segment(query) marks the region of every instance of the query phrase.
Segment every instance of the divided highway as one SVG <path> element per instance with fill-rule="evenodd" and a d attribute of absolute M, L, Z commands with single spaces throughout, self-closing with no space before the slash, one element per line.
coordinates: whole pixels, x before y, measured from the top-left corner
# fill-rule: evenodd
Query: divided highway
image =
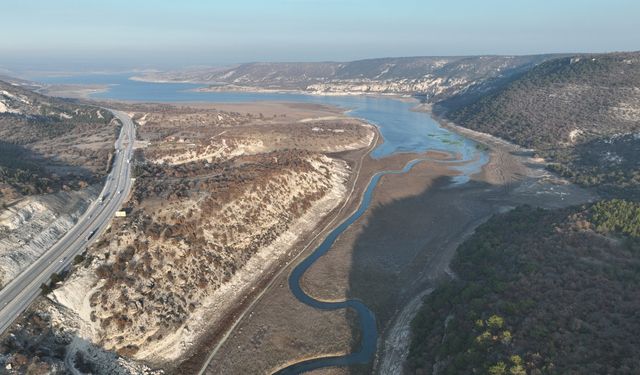
<path fill-rule="evenodd" d="M 114 156 L 111 173 L 107 176 L 105 185 L 99 197 L 92 202 L 84 214 L 80 217 L 75 225 L 53 246 L 0 291 L 0 334 L 4 332 L 11 324 L 31 303 L 41 292 L 41 285 L 49 280 L 53 273 L 61 271 L 70 265 L 76 255 L 81 254 L 109 225 L 116 211 L 120 210 L 132 186 L 130 162 L 133 155 L 133 148 L 135 137 L 135 127 L 130 117 L 123 112 L 110 110 L 123 124 L 120 134 L 115 143 L 116 152 Z"/>

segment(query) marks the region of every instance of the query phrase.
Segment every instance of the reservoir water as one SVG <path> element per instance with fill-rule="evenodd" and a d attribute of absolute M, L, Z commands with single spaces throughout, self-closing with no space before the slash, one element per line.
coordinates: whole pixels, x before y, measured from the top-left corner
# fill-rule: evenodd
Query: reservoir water
<path fill-rule="evenodd" d="M 349 115 L 360 118 L 377 126 L 385 141 L 372 151 L 372 157 L 380 158 L 401 152 L 423 152 L 429 150 L 437 150 L 455 153 L 462 159 L 469 162 L 462 166 L 451 166 L 460 171 L 460 175 L 453 178 L 453 186 L 463 184 L 487 162 L 489 156 L 478 148 L 475 142 L 441 127 L 426 113 L 411 111 L 416 102 L 382 97 L 360 96 L 323 96 L 287 93 L 213 92 L 208 93 L 189 91 L 202 85 L 182 83 L 148 83 L 129 80 L 130 74 L 106 75 L 93 75 L 57 77 L 40 77 L 33 80 L 55 84 L 107 84 L 111 86 L 107 92 L 95 94 L 93 98 L 151 102 L 203 102 L 234 103 L 264 101 L 311 103 L 336 106 L 348 110 Z M 357 311 L 362 337 L 359 349 L 347 355 L 313 359 L 297 363 L 281 370 L 282 374 L 297 373 L 325 367 L 367 363 L 371 362 L 376 351 L 378 336 L 374 313 L 359 300 L 351 299 L 339 302 L 322 302 L 304 293 L 300 285 L 300 279 L 316 260 L 329 251 L 337 238 L 366 212 L 371 202 L 377 183 L 383 175 L 405 173 L 423 159 L 417 159 L 407 164 L 402 171 L 379 171 L 371 180 L 366 189 L 360 205 L 355 212 L 329 233 L 322 243 L 296 266 L 289 277 L 289 287 L 298 300 L 317 309 L 328 310 L 351 308 Z"/>

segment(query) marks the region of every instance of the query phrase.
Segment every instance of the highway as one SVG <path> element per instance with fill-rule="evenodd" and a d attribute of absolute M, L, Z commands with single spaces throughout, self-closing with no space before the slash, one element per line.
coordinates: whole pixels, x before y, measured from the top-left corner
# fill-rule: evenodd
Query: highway
<path fill-rule="evenodd" d="M 135 127 L 130 117 L 123 112 L 110 110 L 123 124 L 118 138 L 115 143 L 116 152 L 113 159 L 112 170 L 106 178 L 105 185 L 99 197 L 92 202 L 74 226 L 48 250 L 0 291 L 0 335 L 4 332 L 11 324 L 36 298 L 41 292 L 41 284 L 48 282 L 53 272 L 60 272 L 71 265 L 75 256 L 84 252 L 91 243 L 96 240 L 109 225 L 116 211 L 120 210 L 131 189 L 132 184 L 130 162 L 133 155 L 133 149 L 135 137 Z"/>

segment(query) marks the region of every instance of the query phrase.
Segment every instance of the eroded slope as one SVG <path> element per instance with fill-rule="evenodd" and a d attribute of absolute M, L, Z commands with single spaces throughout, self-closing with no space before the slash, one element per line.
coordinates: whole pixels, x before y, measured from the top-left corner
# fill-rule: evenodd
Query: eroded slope
<path fill-rule="evenodd" d="M 140 105 L 125 106 L 138 122 L 139 148 L 133 161 L 136 180 L 126 209 L 127 217 L 115 219 L 111 228 L 78 264 L 71 276 L 42 302 L 57 334 L 73 335 L 66 339 L 64 361 L 67 365 L 104 368 L 104 354 L 93 358 L 89 353 L 106 351 L 171 370 L 198 343 L 206 332 L 218 328 L 234 306 L 243 301 L 243 296 L 259 287 L 256 283 L 296 251 L 295 245 L 313 232 L 316 226 L 339 206 L 347 195 L 347 183 L 353 168 L 353 157 L 342 160 L 335 151 L 365 153 L 373 141 L 375 133 L 370 125 L 330 113 L 308 119 L 301 114 L 266 118 L 258 113 L 243 114 L 204 108 Z M 261 140 L 264 147 L 253 149 L 223 149 L 213 153 L 215 142 L 233 144 L 246 139 Z"/>

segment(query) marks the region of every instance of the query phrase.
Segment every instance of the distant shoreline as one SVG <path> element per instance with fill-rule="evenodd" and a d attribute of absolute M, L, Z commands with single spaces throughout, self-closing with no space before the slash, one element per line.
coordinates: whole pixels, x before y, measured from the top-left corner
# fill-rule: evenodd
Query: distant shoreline
<path fill-rule="evenodd" d="M 315 91 L 300 89 L 274 88 L 264 88 L 256 86 L 244 86 L 222 83 L 217 86 L 210 82 L 183 80 L 172 80 L 149 78 L 141 76 L 133 76 L 128 79 L 133 81 L 140 82 L 164 84 L 163 83 L 204 85 L 208 86 L 185 90 L 191 92 L 237 92 L 260 93 L 284 93 L 306 95 L 329 96 L 365 96 L 382 97 L 413 98 L 414 96 L 410 94 L 405 94 L 394 92 L 385 93 L 380 92 L 347 91 L 337 92 Z"/>
<path fill-rule="evenodd" d="M 95 100 L 97 99 L 91 96 L 94 94 L 109 92 L 111 85 L 107 84 L 41 84 L 37 91 L 39 93 L 44 95 L 67 98 L 90 100 Z"/>
<path fill-rule="evenodd" d="M 399 100 L 409 102 L 417 102 L 419 101 L 415 95 L 396 93 L 373 93 L 356 91 L 334 92 L 327 92 L 311 91 L 300 89 L 273 89 L 250 86 L 224 85 L 217 87 L 208 84 L 208 87 L 201 87 L 183 90 L 189 92 L 212 93 L 245 93 L 268 94 L 290 94 L 316 96 L 332 96 L 336 97 L 349 96 L 375 97 Z M 113 84 L 42 84 L 38 92 L 48 95 L 69 98 L 103 102 L 121 102 L 128 103 L 155 102 L 152 100 L 127 100 L 115 98 L 98 98 L 91 96 L 100 93 L 108 93 Z M 147 79 L 139 76 L 133 76 L 128 79 L 137 82 L 164 84 L 184 84 L 205 85 L 207 84 L 187 81 L 175 81 Z M 181 104 L 196 103 L 217 103 L 214 101 L 203 98 L 202 100 L 184 101 L 171 101 L 165 103 L 177 103 Z"/>

